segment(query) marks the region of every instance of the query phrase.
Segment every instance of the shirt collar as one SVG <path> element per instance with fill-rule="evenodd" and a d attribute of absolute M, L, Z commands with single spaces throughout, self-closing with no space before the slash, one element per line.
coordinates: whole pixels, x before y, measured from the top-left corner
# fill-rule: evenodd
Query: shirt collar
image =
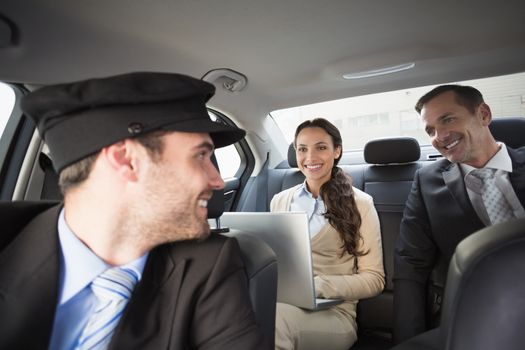
<path fill-rule="evenodd" d="M 296 191 L 295 193 L 298 198 L 301 197 L 306 196 L 311 199 L 317 201 L 322 201 L 321 195 L 316 198 L 313 197 L 312 193 L 308 190 L 306 182 L 306 179 Z"/>
<path fill-rule="evenodd" d="M 506 172 L 512 172 L 512 163 L 511 159 L 509 155 L 505 143 L 497 142 L 500 148 L 496 153 L 487 163 L 483 168 L 490 168 L 498 170 L 502 170 Z M 465 174 L 469 174 L 472 170 L 476 169 L 476 168 L 466 164 L 460 164 L 462 169 Z"/>
<path fill-rule="evenodd" d="M 311 194 L 307 188 L 306 182 L 305 180 L 297 190 L 296 193 L 298 197 L 307 196 L 311 198 L 313 198 L 312 194 Z"/>
<path fill-rule="evenodd" d="M 64 208 L 60 212 L 58 223 L 58 232 L 61 249 L 61 292 L 59 305 L 62 305 L 91 283 L 93 279 L 112 266 L 106 263 L 93 252 L 74 234 L 65 221 Z M 142 256 L 129 263 L 122 266 L 134 270 L 137 274 L 139 282 L 148 256 L 148 252 Z"/>

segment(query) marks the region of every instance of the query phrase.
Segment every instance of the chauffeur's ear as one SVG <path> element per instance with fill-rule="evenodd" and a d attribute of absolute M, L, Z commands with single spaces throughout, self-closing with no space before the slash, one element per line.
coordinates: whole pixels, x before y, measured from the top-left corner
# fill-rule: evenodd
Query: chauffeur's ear
<path fill-rule="evenodd" d="M 136 145 L 128 140 L 123 140 L 102 149 L 101 153 L 108 165 L 114 172 L 127 181 L 137 181 L 137 154 Z"/>

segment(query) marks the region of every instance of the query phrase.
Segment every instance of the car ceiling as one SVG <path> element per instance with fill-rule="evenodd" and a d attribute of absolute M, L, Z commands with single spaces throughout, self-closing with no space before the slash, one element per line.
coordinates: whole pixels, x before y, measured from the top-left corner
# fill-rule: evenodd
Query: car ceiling
<path fill-rule="evenodd" d="M 275 109 L 333 99 L 423 85 L 525 71 L 525 1 L 384 1 L 380 0 L 344 1 L 276 0 L 257 1 L 235 0 L 86 0 L 82 1 L 60 0 L 45 1 L 1 0 L 0 13 L 4 20 L 0 32 L 0 80 L 33 84 L 46 84 L 134 71 L 163 71 L 180 72 L 198 77 L 215 68 L 228 68 L 243 73 L 248 79 L 247 87 L 239 93 L 219 92 L 211 104 L 234 115 L 253 115 L 257 118 Z M 381 77 L 350 81 L 342 79 L 342 74 L 400 64 L 415 61 L 416 67 L 412 70 Z M 13 34 L 10 40 L 6 22 Z"/>

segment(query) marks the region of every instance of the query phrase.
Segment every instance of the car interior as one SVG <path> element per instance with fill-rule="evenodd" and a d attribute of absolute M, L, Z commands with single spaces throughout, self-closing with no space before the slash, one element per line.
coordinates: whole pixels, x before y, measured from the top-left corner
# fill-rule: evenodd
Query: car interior
<path fill-rule="evenodd" d="M 252 234 L 219 224 L 223 211 L 252 212 L 268 211 L 272 196 L 304 181 L 304 175 L 299 171 L 292 141 L 295 127 L 304 120 L 322 116 L 341 128 L 345 149 L 339 166 L 352 178 L 353 186 L 372 196 L 380 221 L 386 284 L 381 295 L 358 301 L 358 341 L 351 349 L 376 350 L 392 348 L 393 317 L 393 254 L 403 212 L 415 171 L 442 157 L 431 145 L 413 105 L 421 95 L 440 84 L 461 83 L 479 88 L 494 112 L 490 129 L 496 139 L 513 148 L 525 146 L 525 1 L 503 1 L 452 2 L 335 0 L 328 2 L 288 0 L 256 2 L 236 1 L 133 1 L 117 0 L 65 1 L 3 0 L 0 6 L 0 210 L 2 225 L 0 246 L 5 246 L 17 230 L 11 209 L 32 207 L 36 212 L 62 199 L 52 161 L 53 157 L 29 118 L 20 111 L 20 98 L 28 92 L 45 85 L 138 71 L 177 72 L 202 79 L 216 85 L 216 94 L 207 104 L 212 120 L 244 128 L 248 135 L 235 145 L 215 151 L 218 166 L 227 186 L 209 202 L 208 213 L 215 233 L 233 236 L 239 241 L 247 269 L 252 304 L 264 334 L 273 341 L 277 295 L 277 258 L 269 246 Z M 523 253 L 523 221 L 489 228 L 471 236 L 458 247 L 447 278 L 441 328 L 403 349 L 512 349 L 521 335 L 516 331 L 523 316 L 486 323 L 496 307 L 512 316 L 513 307 L 522 310 L 523 283 L 517 283 L 510 292 L 504 287 L 512 285 L 512 278 L 498 274 L 506 264 L 523 264 L 519 252 Z M 483 301 L 503 292 L 509 302 L 488 306 Z M 485 335 L 495 333 L 506 335 L 509 342 L 492 343 Z M 505 231 L 504 239 L 489 238 L 494 231 Z M 433 281 L 442 287 L 446 281 Z"/>

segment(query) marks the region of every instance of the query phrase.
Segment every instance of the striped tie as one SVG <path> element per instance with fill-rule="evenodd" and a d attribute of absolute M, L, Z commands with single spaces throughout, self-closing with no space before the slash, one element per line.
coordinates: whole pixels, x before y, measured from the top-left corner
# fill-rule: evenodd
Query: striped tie
<path fill-rule="evenodd" d="M 136 273 L 130 269 L 116 267 L 106 270 L 106 271 L 93 280 L 91 284 L 92 291 L 98 297 L 98 303 L 93 314 L 88 321 L 79 339 L 77 350 L 98 349 L 107 349 L 112 336 L 113 332 L 116 327 L 130 297 L 133 289 L 138 280 Z"/>
<path fill-rule="evenodd" d="M 484 168 L 480 169 L 472 170 L 472 175 L 482 180 L 482 199 L 492 224 L 508 221 L 514 218 L 513 210 L 503 194 L 496 185 L 494 169 L 488 168 Z"/>

